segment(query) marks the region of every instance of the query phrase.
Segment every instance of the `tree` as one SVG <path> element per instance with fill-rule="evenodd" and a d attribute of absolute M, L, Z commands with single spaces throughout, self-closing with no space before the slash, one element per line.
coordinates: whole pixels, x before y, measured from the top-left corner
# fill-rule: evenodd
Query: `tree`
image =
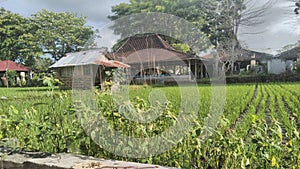
<path fill-rule="evenodd" d="M 85 26 L 86 21 L 84 17 L 77 17 L 73 14 L 69 13 L 55 13 L 44 10 L 34 15 L 30 18 L 25 18 L 18 14 L 16 14 L 1 8 L 0 11 L 0 60 L 12 60 L 30 67 L 36 67 L 36 61 L 44 61 L 46 60 L 39 57 L 44 54 L 50 54 L 54 60 L 58 60 L 66 54 L 66 53 L 80 50 L 84 45 L 91 46 L 93 41 L 94 32 L 91 27 Z"/>
<path fill-rule="evenodd" d="M 131 0 L 130 3 L 122 3 L 113 7 L 112 9 L 113 15 L 109 16 L 109 19 L 113 20 L 113 21 L 123 17 L 128 16 L 132 14 L 138 13 L 159 12 L 174 15 L 180 18 L 182 18 L 192 23 L 205 33 L 206 37 L 208 37 L 212 34 L 210 29 L 205 29 L 205 25 L 208 25 L 211 17 L 214 15 L 214 9 L 216 8 L 216 4 L 214 0 L 209 1 L 203 0 L 184 0 L 186 1 L 178 0 L 169 1 L 167 0 L 155 0 L 151 1 L 145 0 Z M 142 30 L 138 30 L 140 23 L 144 23 L 144 21 L 152 18 L 145 18 L 141 17 L 141 22 L 137 17 L 129 23 L 131 24 L 126 23 L 118 22 L 112 27 L 115 33 L 116 34 L 120 34 L 122 38 L 126 38 L 129 32 L 135 31 L 138 35 Z M 161 35 L 170 44 L 177 49 L 186 52 L 188 51 L 185 45 L 173 38 L 173 37 Z M 162 23 L 169 22 L 161 18 L 157 17 L 154 22 L 152 19 L 147 27 L 156 27 L 155 23 Z M 185 26 L 179 24 L 177 29 L 183 29 L 178 27 Z M 165 29 L 169 29 L 166 23 Z M 181 36 L 185 36 L 178 33 L 177 35 Z M 159 29 L 164 29 L 162 25 Z M 171 30 L 176 32 L 176 29 Z M 185 37 L 181 39 L 186 39 Z"/>
<path fill-rule="evenodd" d="M 32 62 L 31 70 L 34 70 L 34 72 L 44 72 L 48 71 L 49 67 L 53 64 L 53 62 L 50 58 L 46 57 L 39 57 L 35 58 L 35 59 L 33 63 Z"/>
<path fill-rule="evenodd" d="M 215 7 L 215 1 L 195 0 L 184 0 L 186 1 L 178 0 L 169 1 L 167 0 L 154 0 L 150 1 L 146 0 L 130 0 L 130 4 L 122 3 L 111 8 L 114 15 L 109 16 L 109 19 L 114 20 L 118 19 L 124 16 L 127 16 L 134 13 L 160 12 L 174 15 L 192 22 L 200 28 L 207 22 L 206 16 L 205 15 L 214 13 L 211 9 Z"/>
<path fill-rule="evenodd" d="M 300 0 L 299 1 L 295 3 L 296 8 L 294 10 L 295 14 L 299 14 L 300 6 Z"/>
<path fill-rule="evenodd" d="M 271 7 L 274 4 L 275 0 L 269 0 L 260 7 L 254 7 L 253 4 L 250 4 L 250 1 L 240 0 L 218 0 L 218 4 L 219 8 L 217 10 L 219 14 L 215 24 L 218 28 L 218 31 L 222 31 L 222 34 L 217 34 L 216 37 L 221 39 L 216 39 L 216 46 L 220 56 L 223 62 L 223 67 L 224 72 L 229 70 L 231 75 L 233 74 L 234 64 L 238 59 L 244 52 L 240 43 L 238 40 L 238 33 L 240 26 L 244 26 L 251 27 L 256 26 L 259 24 L 263 23 L 262 16 L 264 16 L 267 9 Z M 259 32 L 251 32 L 254 33 L 261 33 Z"/>
<path fill-rule="evenodd" d="M 35 56 L 39 56 L 41 54 L 41 50 L 37 47 L 36 42 L 33 35 L 33 29 L 31 24 L 29 20 L 17 14 L 12 13 L 8 11 L 1 7 L 0 12 L 0 60 L 9 60 L 16 61 L 20 63 L 23 63 L 30 67 L 26 61 L 33 60 Z"/>
<path fill-rule="evenodd" d="M 36 30 L 36 34 L 35 35 L 37 39 L 38 45 L 43 51 L 44 54 L 50 54 L 54 60 L 58 60 L 63 57 L 66 53 L 78 51 L 85 46 L 88 41 L 93 37 L 94 33 L 91 27 L 85 26 L 86 22 L 85 17 L 77 17 L 75 14 L 66 12 L 62 13 L 58 13 L 52 12 L 46 10 L 42 10 L 42 11 L 38 13 L 33 15 L 30 19 L 34 26 Z"/>

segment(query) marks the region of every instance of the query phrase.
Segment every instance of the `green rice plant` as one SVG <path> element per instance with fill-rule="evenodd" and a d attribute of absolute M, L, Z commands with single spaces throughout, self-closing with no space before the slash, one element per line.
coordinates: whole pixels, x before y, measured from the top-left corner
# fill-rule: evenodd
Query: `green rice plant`
<path fill-rule="evenodd" d="M 71 91 L 61 91 L 56 88 L 0 88 L 0 128 L 0 139 L 18 139 L 17 149 L 22 149 L 30 151 L 41 151 L 53 153 L 64 152 L 78 153 L 98 157 L 157 164 L 182 168 L 300 168 L 300 140 L 299 131 L 300 117 L 299 108 L 300 84 L 296 83 L 276 83 L 272 84 L 257 84 L 249 84 L 243 85 L 239 84 L 226 86 L 226 102 L 223 115 L 217 120 L 218 124 L 212 135 L 203 140 L 200 136 L 205 124 L 204 120 L 206 116 L 211 116 L 210 107 L 212 100 L 212 87 L 208 85 L 199 86 L 199 111 L 193 121 L 194 125 L 184 138 L 180 139 L 173 148 L 159 155 L 154 155 L 148 158 L 138 159 L 117 156 L 104 149 L 105 145 L 111 144 L 105 138 L 98 134 L 103 129 L 99 127 L 105 118 L 111 128 L 125 135 L 140 138 L 149 138 L 160 134 L 175 124 L 180 113 L 180 107 L 182 102 L 181 89 L 176 86 L 159 87 L 155 86 L 129 86 L 129 97 L 131 104 L 117 104 L 109 91 L 100 92 L 96 90 L 90 95 L 82 96 L 82 101 L 88 102 L 90 99 L 96 102 L 84 105 L 74 99 Z M 146 117 L 152 111 L 159 111 L 159 116 L 154 120 L 147 123 L 139 123 L 126 118 L 131 116 L 132 111 L 136 112 L 138 118 Z M 137 146 L 131 142 L 125 141 L 115 145 L 115 149 L 128 153 Z M 162 94 L 165 100 L 164 105 L 150 99 L 158 93 Z M 89 108 L 95 104 L 97 111 Z M 189 86 L 183 89 L 189 94 Z M 171 144 L 172 140 L 166 140 L 165 144 Z M 158 145 L 152 148 L 160 148 L 165 145 Z M 94 142 L 101 140 L 99 146 Z M 112 140 L 115 144 L 119 140 Z M 106 138 L 111 136 L 107 133 Z"/>

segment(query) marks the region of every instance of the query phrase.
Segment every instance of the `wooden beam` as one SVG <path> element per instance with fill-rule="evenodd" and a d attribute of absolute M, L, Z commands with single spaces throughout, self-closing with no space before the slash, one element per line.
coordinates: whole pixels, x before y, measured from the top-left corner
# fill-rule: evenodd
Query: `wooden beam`
<path fill-rule="evenodd" d="M 198 77 L 198 73 L 197 69 L 198 71 L 197 66 L 197 60 L 195 58 L 195 73 L 194 77 L 195 75 L 195 79 L 196 81 Z"/>
<path fill-rule="evenodd" d="M 201 63 L 200 68 L 200 72 L 201 70 L 200 74 L 201 80 L 204 76 L 204 74 L 203 63 Z"/>

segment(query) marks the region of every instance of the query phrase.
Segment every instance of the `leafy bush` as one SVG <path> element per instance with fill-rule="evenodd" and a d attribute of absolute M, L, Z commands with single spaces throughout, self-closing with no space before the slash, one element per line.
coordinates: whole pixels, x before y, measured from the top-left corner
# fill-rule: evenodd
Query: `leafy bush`
<path fill-rule="evenodd" d="M 59 85 L 60 83 L 58 79 L 54 78 L 53 74 L 39 73 L 38 73 L 34 75 L 32 79 L 30 79 L 27 85 L 33 87 L 38 87 L 47 86 L 51 88 L 52 87 Z"/>
<path fill-rule="evenodd" d="M 49 87 L 50 90 L 53 91 L 55 86 L 59 85 L 60 84 L 62 83 L 59 81 L 60 80 L 55 78 L 51 75 L 48 76 L 44 76 L 42 80 L 43 80 L 43 84 Z"/>
<path fill-rule="evenodd" d="M 7 80 L 8 79 L 9 86 L 13 86 L 12 87 L 16 86 L 16 82 L 17 72 L 14 70 L 7 70 L 7 74 L 6 72 L 7 76 Z"/>
<path fill-rule="evenodd" d="M 42 82 L 42 77 L 45 75 L 41 73 L 41 74 L 34 75 L 32 79 L 30 79 L 28 84 L 27 85 L 32 87 L 43 86 L 44 86 Z"/>
<path fill-rule="evenodd" d="M 20 84 L 18 85 L 22 86 L 26 86 L 27 82 L 24 80 L 20 80 Z"/>

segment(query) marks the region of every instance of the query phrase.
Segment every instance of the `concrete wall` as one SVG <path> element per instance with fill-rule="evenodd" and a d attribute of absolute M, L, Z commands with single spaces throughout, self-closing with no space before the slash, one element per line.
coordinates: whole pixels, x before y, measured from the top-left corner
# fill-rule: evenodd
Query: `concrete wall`
<path fill-rule="evenodd" d="M 284 60 L 276 58 L 275 60 L 275 58 L 268 61 L 268 73 L 271 74 L 278 74 L 285 73 L 286 71 L 286 62 Z"/>
<path fill-rule="evenodd" d="M 99 159 L 91 157 L 83 156 L 79 155 L 63 154 L 58 154 L 54 155 L 45 153 L 31 152 L 22 152 L 20 153 L 15 153 L 5 156 L 5 158 L 1 159 L 1 163 L 0 168 L 7 169 L 84 169 L 88 169 L 103 168 L 108 169 L 121 168 L 119 169 L 128 168 L 133 168 L 154 169 L 152 168 L 161 169 L 174 169 L 176 168 L 157 166 L 159 165 L 144 164 L 129 162 L 111 160 Z"/>

